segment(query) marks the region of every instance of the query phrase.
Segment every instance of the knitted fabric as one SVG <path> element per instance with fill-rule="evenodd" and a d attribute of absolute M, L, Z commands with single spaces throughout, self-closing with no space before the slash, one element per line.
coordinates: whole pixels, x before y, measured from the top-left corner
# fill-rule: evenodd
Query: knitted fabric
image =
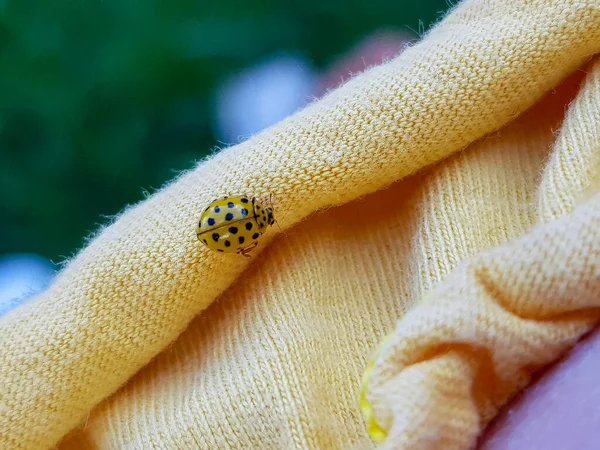
<path fill-rule="evenodd" d="M 600 5 L 597 0 L 477 0 L 460 3 L 418 43 L 390 61 L 365 72 L 289 118 L 238 145 L 220 151 L 122 215 L 101 231 L 61 272 L 50 288 L 0 318 L 0 449 L 40 449 L 44 448 L 193 449 L 364 449 L 368 448 L 453 449 L 472 448 L 483 426 L 511 396 L 526 385 L 534 373 L 557 358 L 598 322 L 600 305 L 600 64 L 592 56 L 600 50 Z M 278 224 L 262 237 L 253 259 L 211 252 L 196 240 L 195 229 L 201 210 L 213 199 L 229 193 L 246 193 L 266 200 L 272 193 Z"/>

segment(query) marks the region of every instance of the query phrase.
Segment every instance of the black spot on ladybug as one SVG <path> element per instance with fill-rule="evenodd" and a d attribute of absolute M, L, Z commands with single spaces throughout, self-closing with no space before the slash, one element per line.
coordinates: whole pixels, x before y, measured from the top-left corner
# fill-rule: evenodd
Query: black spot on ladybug
<path fill-rule="evenodd" d="M 234 206 L 235 206 L 233 202 L 228 202 L 228 208 L 234 208 Z"/>
<path fill-rule="evenodd" d="M 221 207 L 218 206 L 214 207 L 214 211 L 215 213 L 219 213 L 220 212 L 220 208 Z"/>
<path fill-rule="evenodd" d="M 229 240 L 225 240 L 225 245 L 226 247 L 230 247 L 231 246 L 231 242 Z"/>
<path fill-rule="evenodd" d="M 259 233 L 254 233 L 252 237 L 254 239 L 258 239 L 259 235 Z"/>
<path fill-rule="evenodd" d="M 218 242 L 219 241 L 219 237 L 220 237 L 218 233 L 214 233 L 213 232 L 212 237 L 215 242 Z"/>
<path fill-rule="evenodd" d="M 253 228 L 253 224 L 251 222 L 247 222 L 245 226 L 246 230 L 251 230 Z"/>
<path fill-rule="evenodd" d="M 250 201 L 246 198 L 242 198 L 241 201 L 243 203 L 247 203 Z"/>
<path fill-rule="evenodd" d="M 223 252 L 223 250 L 221 249 L 217 249 L 218 252 Z"/>
<path fill-rule="evenodd" d="M 245 240 L 246 239 L 242 236 L 241 235 L 238 239 L 239 244 L 243 244 Z"/>
<path fill-rule="evenodd" d="M 209 226 L 211 226 L 215 224 L 215 219 L 213 218 L 208 218 L 208 221 L 207 222 Z"/>
<path fill-rule="evenodd" d="M 238 230 L 238 228 L 236 227 L 230 227 L 229 230 L 229 232 L 233 234 L 237 234 Z"/>
<path fill-rule="evenodd" d="M 206 239 L 203 239 L 204 244 L 208 245 L 208 243 Z"/>
<path fill-rule="evenodd" d="M 232 213 L 227 213 L 227 215 L 225 217 L 226 220 L 231 220 L 235 217 L 234 216 Z"/>
<path fill-rule="evenodd" d="M 248 214 L 248 210 L 245 208 L 244 207 L 241 211 L 242 216 L 247 216 Z"/>

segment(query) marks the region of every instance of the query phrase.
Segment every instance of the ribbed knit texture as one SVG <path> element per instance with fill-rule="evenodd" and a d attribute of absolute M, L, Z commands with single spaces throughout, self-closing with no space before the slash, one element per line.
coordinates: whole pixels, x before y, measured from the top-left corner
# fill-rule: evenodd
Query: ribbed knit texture
<path fill-rule="evenodd" d="M 120 217 L 102 231 L 67 266 L 48 290 L 0 318 L 0 449 L 85 448 L 134 449 L 368 449 L 380 441 L 385 449 L 471 449 L 482 427 L 535 372 L 557 358 L 598 321 L 600 308 L 600 66 L 592 57 L 600 48 L 600 3 L 596 0 L 464 1 L 418 43 L 393 60 L 356 77 L 321 100 L 240 145 L 224 149 Z M 263 238 L 252 260 L 210 252 L 196 240 L 195 228 L 200 212 L 212 199 L 228 193 L 247 193 L 265 199 L 273 193 L 277 222 Z"/>

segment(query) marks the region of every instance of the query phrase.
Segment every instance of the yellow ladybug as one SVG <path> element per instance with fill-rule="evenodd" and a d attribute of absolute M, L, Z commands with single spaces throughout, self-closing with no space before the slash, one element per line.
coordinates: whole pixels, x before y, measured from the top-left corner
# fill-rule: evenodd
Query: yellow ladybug
<path fill-rule="evenodd" d="M 249 258 L 248 253 L 258 245 L 258 239 L 266 230 L 267 226 L 271 226 L 275 221 L 272 208 L 265 207 L 255 200 L 243 195 L 241 196 L 228 196 L 215 200 L 205 209 L 200 218 L 196 233 L 199 240 L 205 244 L 210 250 L 226 253 L 237 253 Z"/>

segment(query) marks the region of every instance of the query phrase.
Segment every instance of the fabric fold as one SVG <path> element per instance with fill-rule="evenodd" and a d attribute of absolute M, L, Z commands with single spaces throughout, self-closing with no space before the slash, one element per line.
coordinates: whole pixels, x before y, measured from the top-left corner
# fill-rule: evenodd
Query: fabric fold
<path fill-rule="evenodd" d="M 427 295 L 399 321 L 395 330 L 383 343 L 363 382 L 361 405 L 374 438 L 385 443 L 384 448 L 472 448 L 481 429 L 510 397 L 528 383 L 536 372 L 556 359 L 600 320 L 600 194 L 596 194 L 571 214 L 536 228 L 521 238 L 471 259 Z"/>
<path fill-rule="evenodd" d="M 399 321 L 395 330 L 381 343 L 378 354 L 369 364 L 363 378 L 360 397 L 361 408 L 373 438 L 384 443 L 383 448 L 472 448 L 480 431 L 510 397 L 524 387 L 536 372 L 558 358 L 582 336 L 599 323 L 600 315 L 600 156 L 600 62 L 590 65 L 575 99 L 570 103 L 540 181 L 536 219 L 539 223 L 532 231 L 511 242 L 475 256 L 460 266 Z M 461 415 L 463 420 L 448 421 L 449 417 Z M 422 398 L 429 398 L 429 405 L 422 405 Z"/>

